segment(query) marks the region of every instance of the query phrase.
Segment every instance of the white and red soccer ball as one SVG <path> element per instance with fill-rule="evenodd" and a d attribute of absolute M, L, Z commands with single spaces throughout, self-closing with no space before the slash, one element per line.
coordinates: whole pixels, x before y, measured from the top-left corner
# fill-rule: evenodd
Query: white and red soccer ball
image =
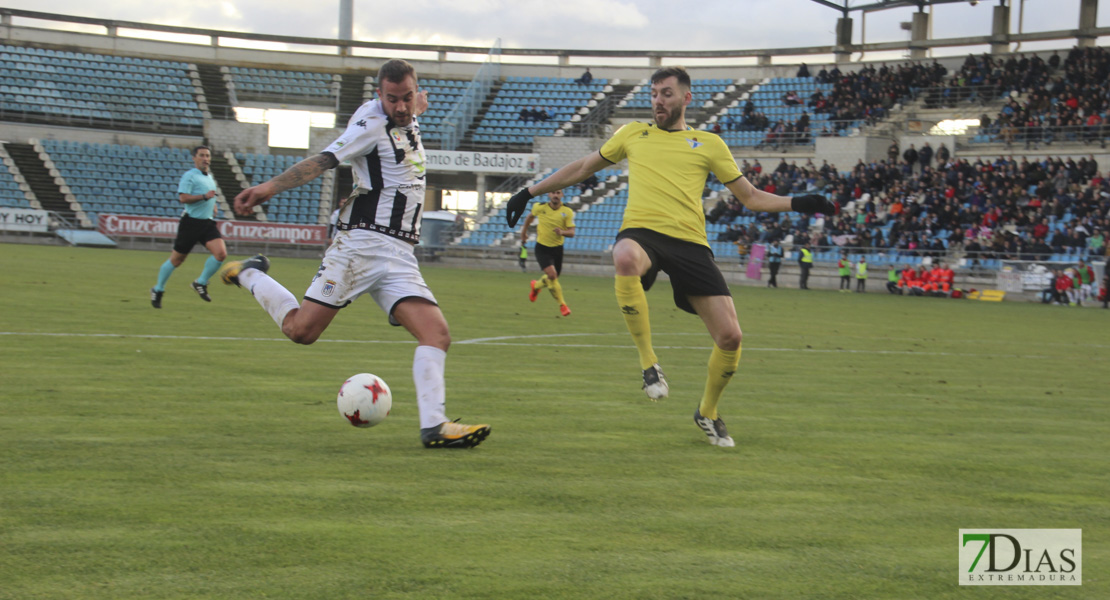
<path fill-rule="evenodd" d="M 367 373 L 361 373 L 348 378 L 342 385 L 339 391 L 337 399 L 338 410 L 351 425 L 364 428 L 376 425 L 383 421 L 389 414 L 392 404 L 391 392 L 385 381 L 374 375 Z"/>

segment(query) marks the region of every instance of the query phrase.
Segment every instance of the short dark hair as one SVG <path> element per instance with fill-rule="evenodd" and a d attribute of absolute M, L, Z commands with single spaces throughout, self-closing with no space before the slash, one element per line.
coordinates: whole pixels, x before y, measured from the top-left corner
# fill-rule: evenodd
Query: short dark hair
<path fill-rule="evenodd" d="M 661 68 L 654 72 L 650 80 L 652 84 L 658 83 L 670 77 L 675 77 L 680 85 L 691 88 L 691 80 L 689 74 L 683 66 L 673 66 Z"/>
<path fill-rule="evenodd" d="M 194 157 L 198 154 L 200 150 L 207 150 L 211 151 L 209 147 L 205 145 L 200 145 L 195 147 L 192 151 L 192 156 L 195 156 Z"/>
<path fill-rule="evenodd" d="M 406 61 L 401 59 L 392 59 L 383 64 L 379 69 L 378 78 L 378 86 L 381 87 L 385 81 L 397 84 L 403 83 L 407 77 L 412 76 L 415 82 L 417 76 L 414 67 Z"/>

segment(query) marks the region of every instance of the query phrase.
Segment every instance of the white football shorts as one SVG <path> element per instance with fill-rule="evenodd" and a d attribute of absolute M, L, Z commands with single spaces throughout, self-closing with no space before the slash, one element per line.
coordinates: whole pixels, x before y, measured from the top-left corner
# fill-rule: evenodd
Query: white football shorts
<path fill-rule="evenodd" d="M 419 271 L 419 266 L 410 243 L 377 232 L 362 230 L 350 230 L 337 232 L 332 244 L 327 250 L 321 265 L 304 296 L 308 300 L 334 308 L 343 308 L 363 293 L 368 293 L 388 316 L 391 325 L 400 325 L 393 317 L 393 310 L 400 301 L 410 298 L 422 298 L 434 304 L 438 304 Z"/>

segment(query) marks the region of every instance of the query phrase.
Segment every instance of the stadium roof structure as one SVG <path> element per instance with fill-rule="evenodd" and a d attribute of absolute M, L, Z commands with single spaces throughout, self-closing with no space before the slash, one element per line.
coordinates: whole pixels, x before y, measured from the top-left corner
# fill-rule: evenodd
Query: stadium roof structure
<path fill-rule="evenodd" d="M 0 36 L 10 39 L 16 28 L 41 37 L 49 35 L 41 26 L 42 21 L 61 24 L 104 27 L 103 34 L 77 34 L 66 32 L 67 39 L 51 42 L 71 46 L 73 35 L 101 35 L 111 40 L 108 45 L 114 47 L 121 31 L 127 30 L 128 45 L 136 38 L 178 34 L 209 42 L 207 55 L 198 49 L 204 42 L 189 44 L 191 57 L 213 60 L 231 45 L 247 42 L 268 42 L 286 44 L 319 53 L 335 52 L 339 57 L 354 57 L 353 51 L 358 50 L 380 55 L 397 51 L 425 53 L 430 61 L 443 62 L 462 56 L 497 55 L 502 58 L 514 57 L 521 65 L 533 59 L 543 64 L 554 58 L 561 67 L 570 66 L 573 59 L 608 57 L 619 59 L 644 60 L 650 68 L 660 66 L 664 60 L 756 58 L 760 65 L 771 65 L 773 58 L 834 55 L 838 62 L 845 61 L 854 53 L 909 51 L 910 59 L 924 59 L 929 50 L 989 45 L 993 54 L 1009 52 L 1012 43 L 1076 40 L 1079 46 L 1094 46 L 1099 37 L 1110 37 L 1110 27 L 1097 27 L 1098 0 L 1071 0 L 1080 4 L 1078 28 L 1064 30 L 1011 33 L 1008 18 L 997 18 L 1010 9 L 1011 0 L 998 0 L 993 30 L 982 35 L 956 38 L 930 38 L 928 24 L 930 15 L 922 10 L 913 14 L 910 40 L 870 43 L 852 43 L 852 14 L 898 8 L 967 2 L 976 5 L 979 0 L 854 0 L 810 0 L 841 12 L 834 43 L 804 47 L 731 49 L 727 50 L 618 50 L 551 48 L 497 48 L 306 37 L 208 29 L 69 15 L 0 7 Z M 23 23 L 24 19 L 41 22 Z"/>
<path fill-rule="evenodd" d="M 910 6 L 916 6 L 922 12 L 926 6 L 955 3 L 969 3 L 973 5 L 979 4 L 977 0 L 931 0 L 880 0 L 864 4 L 850 5 L 850 0 L 844 0 L 843 5 L 838 4 L 829 0 L 810 0 L 813 2 L 840 11 L 846 16 L 852 11 L 871 12 Z M 1000 0 L 1004 5 L 1006 0 Z"/>
<path fill-rule="evenodd" d="M 990 44 L 991 53 L 1005 53 L 1010 51 L 1010 43 L 1028 41 L 1053 40 L 1075 38 L 1080 46 L 1093 46 L 1100 34 L 1097 25 L 1098 0 L 1078 0 L 1080 6 L 1078 28 L 1073 30 L 1045 32 L 1039 32 L 1036 37 L 1022 33 L 1012 34 L 1009 30 L 1010 23 L 1009 12 L 1013 0 L 998 0 L 997 6 L 993 7 L 993 23 L 990 35 L 942 40 L 930 40 L 930 28 L 931 15 L 925 12 L 926 7 L 943 4 L 966 3 L 976 7 L 981 0 L 859 0 L 853 5 L 851 0 L 810 0 L 815 3 L 841 12 L 836 27 L 836 57 L 842 62 L 854 51 L 865 52 L 869 49 L 881 50 L 890 49 L 883 44 L 852 44 L 852 13 L 857 12 L 866 17 L 866 13 L 898 8 L 915 7 L 919 10 L 914 13 L 911 22 L 902 24 L 904 28 L 910 31 L 911 38 L 908 45 L 911 59 L 924 59 L 929 49 L 944 46 L 968 46 L 980 44 Z M 1019 0 L 1023 8 L 1025 0 Z"/>

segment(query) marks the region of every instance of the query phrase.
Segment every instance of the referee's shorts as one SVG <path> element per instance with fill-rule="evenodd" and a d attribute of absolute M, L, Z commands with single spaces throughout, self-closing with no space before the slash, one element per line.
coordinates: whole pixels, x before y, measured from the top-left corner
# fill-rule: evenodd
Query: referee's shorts
<path fill-rule="evenodd" d="M 649 257 L 652 267 L 640 278 L 645 291 L 651 289 L 660 270 L 667 273 L 671 280 L 674 302 L 677 307 L 692 314 L 697 314 L 689 300 L 689 296 L 731 296 L 727 283 L 715 262 L 713 253 L 709 247 L 675 238 L 645 228 L 629 228 L 618 233 L 616 240 L 630 239 L 638 243 Z"/>
<path fill-rule="evenodd" d="M 180 220 L 177 234 L 172 248 L 180 254 L 188 255 L 197 243 L 206 244 L 210 241 L 221 238 L 216 221 L 211 219 L 197 219 L 184 213 Z"/>
<path fill-rule="evenodd" d="M 550 266 L 554 266 L 557 275 L 561 275 L 564 252 L 563 246 L 559 246 L 553 247 L 542 245 L 537 242 L 534 247 L 534 253 L 537 261 L 543 270 Z"/>

